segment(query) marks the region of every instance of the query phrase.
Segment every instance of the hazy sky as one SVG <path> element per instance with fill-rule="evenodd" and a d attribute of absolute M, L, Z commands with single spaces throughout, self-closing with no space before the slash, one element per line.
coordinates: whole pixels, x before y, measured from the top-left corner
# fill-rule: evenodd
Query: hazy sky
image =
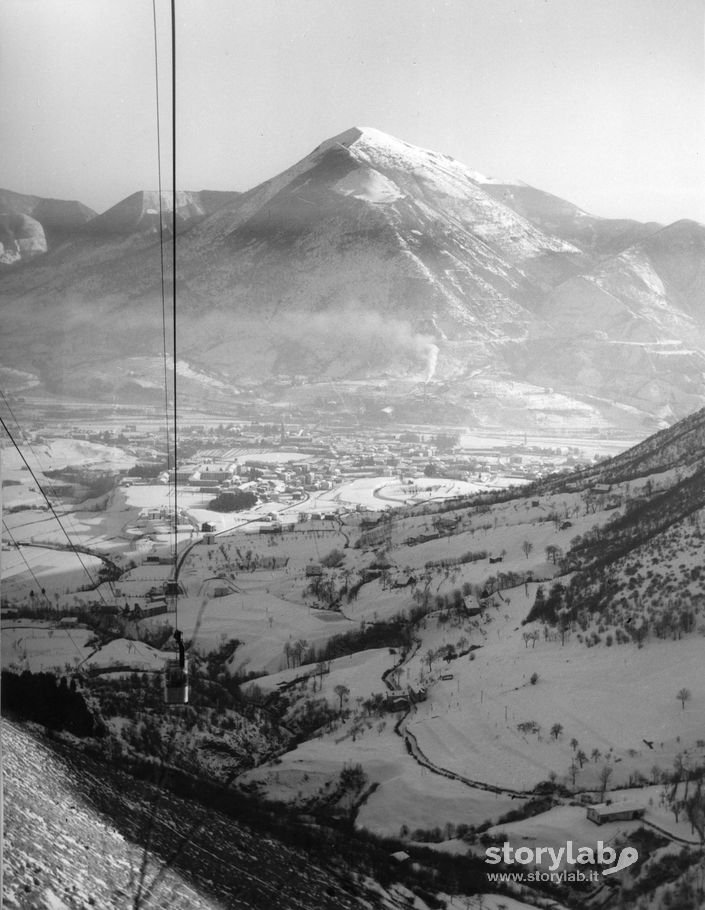
<path fill-rule="evenodd" d="M 178 187 L 245 190 L 287 168 L 325 139 L 354 125 L 375 127 L 409 142 L 443 152 L 486 174 L 520 179 L 568 199 L 597 215 L 669 222 L 685 216 L 705 222 L 705 95 L 704 0 L 177 0 Z M 152 0 L 3 0 L 0 6 L 0 185 L 21 192 L 80 200 L 101 211 L 137 189 L 158 186 Z M 170 167 L 170 43 L 167 0 L 157 0 L 161 65 L 164 161 Z"/>

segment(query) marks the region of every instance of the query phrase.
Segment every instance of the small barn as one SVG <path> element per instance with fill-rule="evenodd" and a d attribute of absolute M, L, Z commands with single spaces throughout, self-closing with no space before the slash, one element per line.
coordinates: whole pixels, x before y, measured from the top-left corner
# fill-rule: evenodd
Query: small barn
<path fill-rule="evenodd" d="M 645 807 L 640 803 L 623 801 L 615 803 L 610 802 L 588 806 L 586 814 L 588 819 L 599 825 L 607 822 L 631 820 L 639 819 L 643 817 L 645 812 Z"/>

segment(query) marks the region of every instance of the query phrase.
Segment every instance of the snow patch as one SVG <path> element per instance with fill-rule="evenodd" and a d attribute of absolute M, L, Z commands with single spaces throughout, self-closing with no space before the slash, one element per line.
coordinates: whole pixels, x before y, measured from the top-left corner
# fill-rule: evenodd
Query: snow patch
<path fill-rule="evenodd" d="M 475 171 L 469 171 L 469 176 L 476 182 L 480 184 L 506 186 L 526 187 L 529 185 L 520 180 L 513 178 L 498 178 L 490 176 L 487 176 Z"/>
<path fill-rule="evenodd" d="M 382 174 L 368 168 L 361 168 L 352 172 L 335 185 L 335 189 L 343 195 L 350 196 L 370 202 L 380 204 L 391 203 L 403 197 L 398 186 Z"/>

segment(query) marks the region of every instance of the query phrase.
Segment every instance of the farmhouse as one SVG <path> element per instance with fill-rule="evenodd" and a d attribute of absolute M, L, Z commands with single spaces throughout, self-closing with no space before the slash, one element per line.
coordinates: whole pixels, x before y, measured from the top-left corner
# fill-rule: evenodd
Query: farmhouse
<path fill-rule="evenodd" d="M 259 534 L 274 534 L 281 533 L 283 529 L 281 522 L 273 522 L 269 524 L 261 526 L 259 529 Z"/>
<path fill-rule="evenodd" d="M 142 606 L 136 602 L 131 610 L 129 604 L 126 604 L 123 612 L 123 616 L 136 621 L 160 615 L 168 612 L 168 606 L 165 600 L 161 600 L 149 602 Z"/>
<path fill-rule="evenodd" d="M 587 807 L 587 818 L 597 824 L 600 825 L 606 822 L 614 821 L 631 820 L 642 818 L 645 812 L 645 806 L 634 802 L 623 801 L 615 803 L 608 802 Z"/>
<path fill-rule="evenodd" d="M 393 712 L 408 709 L 410 705 L 410 701 L 408 696 L 395 691 L 388 695 L 385 701 L 385 705 L 388 710 Z"/>
<path fill-rule="evenodd" d="M 474 595 L 468 595 L 464 597 L 464 607 L 467 616 L 473 616 L 481 614 L 487 606 L 487 599 L 483 599 L 479 603 Z"/>
<path fill-rule="evenodd" d="M 595 484 L 590 488 L 589 493 L 593 495 L 600 495 L 608 493 L 611 489 L 611 485 L 606 483 L 599 483 Z"/>
<path fill-rule="evenodd" d="M 434 521 L 434 525 L 440 533 L 451 533 L 458 525 L 460 520 L 459 516 L 452 518 L 438 518 Z"/>
<path fill-rule="evenodd" d="M 416 582 L 415 576 L 405 572 L 404 572 L 397 575 L 392 584 L 392 588 L 401 588 L 406 587 L 410 585 L 414 585 Z"/>

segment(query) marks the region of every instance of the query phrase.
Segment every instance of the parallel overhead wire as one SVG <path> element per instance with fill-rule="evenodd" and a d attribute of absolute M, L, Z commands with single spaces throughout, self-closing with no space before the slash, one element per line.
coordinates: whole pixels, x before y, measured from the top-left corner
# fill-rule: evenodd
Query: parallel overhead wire
<path fill-rule="evenodd" d="M 6 532 L 25 565 L 26 568 L 32 579 L 47 603 L 50 608 L 52 607 L 51 601 L 46 593 L 45 589 L 39 581 L 25 555 L 21 544 L 14 536 L 11 530 L 3 518 L 3 526 Z"/>
<path fill-rule="evenodd" d="M 172 311 L 173 355 L 173 440 L 174 466 L 174 552 L 173 556 L 174 576 L 175 625 L 178 630 L 178 449 L 177 426 L 177 323 L 176 314 L 177 292 L 176 249 L 177 207 L 176 170 L 176 20 L 175 0 L 171 0 L 171 52 L 172 148 Z"/>
<path fill-rule="evenodd" d="M 0 389 L 0 395 L 19 432 L 22 436 L 23 445 L 30 451 L 35 461 L 37 468 L 44 473 L 44 467 L 39 456 L 26 436 L 20 422 L 14 412 L 7 397 L 4 392 Z M 68 523 L 72 526 L 72 530 L 75 535 L 79 534 L 78 528 L 75 525 L 71 515 L 65 513 L 64 517 L 68 519 Z"/>
<path fill-rule="evenodd" d="M 156 4 L 156 0 L 152 0 L 154 43 L 157 153 L 158 169 L 160 273 L 164 378 L 164 405 L 167 452 L 167 471 L 173 478 L 173 484 L 168 482 L 168 490 L 173 508 L 173 555 L 175 624 L 178 629 L 178 592 L 176 588 L 178 573 L 178 453 L 177 426 L 178 421 L 177 390 L 176 255 L 177 198 L 176 181 L 176 63 L 175 8 L 174 0 L 171 0 L 171 116 L 172 138 L 171 161 L 172 178 L 171 182 L 172 202 L 171 210 L 172 222 L 172 266 L 171 270 L 172 292 L 171 310 L 172 326 L 172 350 L 173 426 L 170 434 L 167 322 L 166 287 L 166 269 L 164 251 L 164 209 L 162 199 L 163 186 L 161 161 L 162 153 L 160 92 L 159 79 L 159 49 Z"/>
<path fill-rule="evenodd" d="M 2 417 L 0 415 L 0 424 L 15 448 L 45 501 L 55 520 L 61 529 L 72 551 L 78 560 L 87 576 L 96 590 L 103 603 L 107 606 L 107 602 L 99 586 L 81 557 L 81 555 L 72 540 L 42 485 L 29 464 L 25 456 L 10 430 Z"/>
<path fill-rule="evenodd" d="M 155 73 L 157 152 L 158 184 L 159 214 L 160 285 L 162 312 L 163 357 L 165 412 L 166 447 L 167 455 L 167 473 L 171 465 L 171 454 L 168 391 L 167 323 L 166 310 L 164 247 L 164 216 L 162 194 L 163 189 L 161 159 L 161 138 L 159 90 L 159 66 L 156 0 L 152 0 L 153 14 Z"/>

